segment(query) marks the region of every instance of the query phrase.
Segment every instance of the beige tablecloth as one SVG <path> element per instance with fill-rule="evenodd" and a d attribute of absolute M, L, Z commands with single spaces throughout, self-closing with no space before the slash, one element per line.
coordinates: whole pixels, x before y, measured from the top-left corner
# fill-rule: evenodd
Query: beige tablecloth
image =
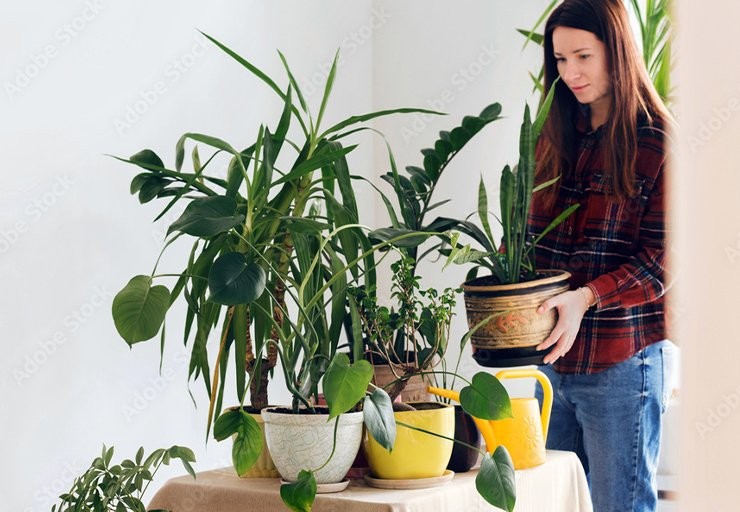
<path fill-rule="evenodd" d="M 279 496 L 279 479 L 239 479 L 230 468 L 198 473 L 196 481 L 189 476 L 177 477 L 167 482 L 152 499 L 149 509 L 165 509 L 174 512 L 208 512 L 287 511 Z M 498 510 L 485 502 L 477 493 L 474 481 L 478 471 L 456 474 L 451 482 L 437 488 L 414 490 L 382 490 L 367 486 L 363 480 L 353 480 L 344 492 L 317 495 L 313 510 L 317 512 L 342 511 L 365 512 L 378 512 L 491 511 Z M 516 471 L 517 499 L 516 512 L 592 512 L 592 507 L 584 471 L 576 455 L 570 452 L 548 451 L 548 461 L 539 467 Z"/>

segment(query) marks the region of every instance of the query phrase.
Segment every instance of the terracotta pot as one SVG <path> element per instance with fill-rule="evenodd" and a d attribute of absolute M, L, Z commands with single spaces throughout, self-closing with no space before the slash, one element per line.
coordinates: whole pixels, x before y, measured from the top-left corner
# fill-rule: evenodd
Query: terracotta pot
<path fill-rule="evenodd" d="M 416 375 L 408 379 L 406 386 L 399 396 L 402 402 L 428 401 L 433 400 L 433 396 L 426 391 L 428 385 L 434 385 L 431 375 Z M 387 364 L 374 364 L 374 376 L 372 381 L 374 385 L 388 390 L 390 384 L 397 379 Z"/>
<path fill-rule="evenodd" d="M 570 273 L 562 270 L 544 270 L 539 272 L 542 278 L 521 283 L 500 285 L 495 283 L 491 276 L 482 277 L 463 283 L 463 288 L 469 328 L 471 329 L 487 318 L 492 317 L 474 333 L 471 338 L 474 359 L 482 366 L 495 367 L 506 367 L 536 364 L 541 364 L 544 356 L 550 351 L 536 351 L 535 347 L 547 337 L 557 323 L 557 312 L 554 308 L 543 314 L 538 314 L 536 310 L 547 299 L 568 290 Z"/>
<path fill-rule="evenodd" d="M 455 431 L 454 438 L 471 446 L 478 447 L 481 442 L 481 435 L 472 417 L 463 411 L 461 405 L 454 405 L 455 411 Z M 480 453 L 479 451 L 455 442 L 447 468 L 457 473 L 469 471 L 476 463 Z"/>
<path fill-rule="evenodd" d="M 300 471 L 306 469 L 315 469 L 321 467 L 326 461 L 333 448 L 335 422 L 339 421 L 336 440 L 337 447 L 329 463 L 315 473 L 317 484 L 336 483 L 344 479 L 359 449 L 362 438 L 363 426 L 363 412 L 352 412 L 343 414 L 329 422 L 328 410 L 325 414 L 298 414 L 276 411 L 289 408 L 268 408 L 262 411 L 265 428 L 266 441 L 275 464 L 282 478 L 287 481 L 295 481 Z"/>

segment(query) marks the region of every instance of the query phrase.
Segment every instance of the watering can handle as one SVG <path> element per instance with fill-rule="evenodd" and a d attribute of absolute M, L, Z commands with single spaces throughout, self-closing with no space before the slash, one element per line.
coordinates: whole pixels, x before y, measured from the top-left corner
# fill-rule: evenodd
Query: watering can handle
<path fill-rule="evenodd" d="M 515 370 L 504 370 L 497 373 L 496 378 L 500 380 L 518 378 L 535 378 L 541 385 L 543 389 L 543 401 L 541 414 L 542 430 L 544 440 L 546 443 L 553 400 L 553 390 L 551 382 L 545 374 L 539 370 L 533 369 L 519 369 Z"/>

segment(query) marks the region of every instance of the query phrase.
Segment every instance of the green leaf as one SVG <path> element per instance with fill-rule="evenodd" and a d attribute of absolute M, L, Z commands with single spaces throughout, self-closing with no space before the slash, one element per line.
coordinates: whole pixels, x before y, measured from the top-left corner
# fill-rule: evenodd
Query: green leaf
<path fill-rule="evenodd" d="M 297 180 L 312 171 L 326 165 L 331 164 L 340 159 L 355 149 L 358 145 L 351 145 L 351 146 L 316 154 L 311 158 L 300 163 L 287 174 L 272 184 L 277 185 L 284 183 Z"/>
<path fill-rule="evenodd" d="M 135 164 L 141 167 L 147 169 L 151 169 L 146 165 L 151 166 L 164 167 L 163 161 L 161 159 L 155 152 L 149 149 L 144 149 L 129 158 L 130 162 Z"/>
<path fill-rule="evenodd" d="M 395 443 L 396 431 L 396 424 L 391 400 L 388 394 L 381 388 L 376 388 L 373 393 L 365 398 L 363 407 L 364 417 L 364 423 L 371 436 L 383 447 L 391 451 Z"/>
<path fill-rule="evenodd" d="M 142 183 L 139 190 L 139 202 L 142 204 L 148 203 L 164 190 L 171 182 L 171 180 L 157 175 L 149 175 Z"/>
<path fill-rule="evenodd" d="M 474 134 L 481 130 L 486 124 L 484 120 L 478 117 L 470 116 L 464 116 L 462 123 L 462 127 L 472 134 Z"/>
<path fill-rule="evenodd" d="M 338 353 L 334 357 L 323 378 L 323 389 L 330 415 L 329 419 L 333 418 L 350 410 L 362 399 L 373 376 L 373 367 L 368 361 L 361 359 L 350 365 L 349 357 L 344 353 Z"/>
<path fill-rule="evenodd" d="M 316 481 L 313 472 L 304 470 L 299 473 L 297 481 L 281 485 L 280 490 L 281 499 L 290 510 L 296 512 L 310 512 L 314 501 L 317 489 Z"/>
<path fill-rule="evenodd" d="M 544 42 L 544 36 L 539 33 L 522 29 L 516 29 L 520 34 L 524 35 L 527 39 L 532 41 L 538 45 L 542 46 Z"/>
<path fill-rule="evenodd" d="M 483 372 L 478 372 L 473 376 L 471 384 L 461 389 L 460 394 L 460 402 L 464 410 L 470 415 L 481 419 L 492 420 L 497 420 L 512 417 L 511 404 L 507 391 L 498 379 L 489 373 Z"/>
<path fill-rule="evenodd" d="M 450 133 L 450 141 L 455 151 L 462 149 L 472 136 L 465 128 L 461 127 L 455 127 Z"/>
<path fill-rule="evenodd" d="M 479 117 L 489 122 L 495 120 L 499 118 L 502 110 L 502 107 L 500 103 L 493 103 L 482 110 L 478 117 Z"/>
<path fill-rule="evenodd" d="M 374 241 L 389 241 L 394 240 L 392 245 L 403 248 L 416 247 L 425 241 L 430 236 L 423 233 L 418 233 L 413 230 L 398 228 L 392 228 L 388 227 L 375 230 L 368 234 L 368 238 Z"/>
<path fill-rule="evenodd" d="M 191 449 L 183 446 L 174 445 L 168 449 L 169 455 L 173 458 L 177 458 L 181 460 L 191 462 L 195 462 L 195 455 Z"/>
<path fill-rule="evenodd" d="M 515 473 L 512 460 L 504 446 L 500 446 L 494 451 L 493 456 L 485 454 L 475 481 L 477 491 L 489 504 L 509 512 L 513 511 L 516 501 L 516 490 Z"/>
<path fill-rule="evenodd" d="M 170 291 L 163 285 L 152 286 L 152 280 L 150 276 L 140 275 L 132 278 L 124 288 L 114 297 L 112 305 L 112 313 L 116 329 L 123 339 L 130 345 L 153 338 L 159 332 L 170 304 Z"/>
<path fill-rule="evenodd" d="M 398 113 L 417 113 L 437 115 L 444 115 L 443 113 L 426 109 L 412 108 L 400 108 L 374 112 L 350 117 L 326 130 L 319 138 L 320 139 L 326 138 L 330 134 L 338 131 L 348 126 L 367 121 L 378 117 L 390 115 Z"/>
<path fill-rule="evenodd" d="M 168 235 L 174 231 L 179 231 L 193 236 L 207 238 L 229 230 L 244 222 L 244 215 L 236 213 L 238 203 L 231 197 L 217 196 L 211 197 L 197 198 L 190 202 L 178 219 L 171 224 L 167 232 Z"/>
<path fill-rule="evenodd" d="M 532 128 L 532 140 L 536 143 L 549 113 L 552 105 L 557 84 L 560 79 L 559 76 L 553 83 L 547 95 L 538 112 Z"/>
<path fill-rule="evenodd" d="M 264 270 L 255 262 L 250 262 L 244 254 L 237 252 L 232 252 L 220 256 L 213 264 L 208 277 L 208 287 L 211 294 L 210 299 L 217 303 L 226 305 L 245 304 L 252 302 L 262 295 L 266 285 L 266 276 Z"/>
<path fill-rule="evenodd" d="M 241 420 L 237 430 L 232 449 L 232 461 L 237 472 L 240 476 L 245 474 L 255 463 L 261 454 L 263 447 L 263 437 L 262 432 L 257 421 L 246 412 L 239 410 Z"/>
<path fill-rule="evenodd" d="M 213 431 L 214 438 L 219 442 L 224 440 L 236 433 L 241 425 L 242 421 L 242 415 L 240 410 L 236 409 L 224 411 L 217 419 L 214 424 Z"/>
<path fill-rule="evenodd" d="M 435 142 L 435 146 L 434 150 L 441 161 L 446 161 L 448 157 L 454 150 L 451 143 L 448 140 L 439 139 Z"/>

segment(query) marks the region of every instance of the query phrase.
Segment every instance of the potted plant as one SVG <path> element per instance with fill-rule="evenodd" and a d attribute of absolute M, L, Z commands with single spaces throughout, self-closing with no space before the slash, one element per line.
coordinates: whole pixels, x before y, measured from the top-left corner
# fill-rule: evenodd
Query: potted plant
<path fill-rule="evenodd" d="M 185 344 L 191 346 L 189 377 L 202 380 L 209 397 L 208 430 L 222 411 L 226 379 L 233 354 L 237 402 L 244 408 L 248 388 L 252 415 L 244 414 L 234 445 L 234 462 L 240 475 L 247 472 L 242 454 L 249 438 L 258 428 L 259 411 L 268 404 L 268 378 L 277 365 L 280 333 L 286 325 L 286 288 L 299 288 L 303 283 L 293 274 L 297 249 L 307 232 L 357 223 L 357 207 L 345 156 L 357 146 L 339 142 L 367 120 L 400 112 L 429 112 L 417 109 L 388 110 L 350 117 L 325 129 L 321 125 L 335 77 L 337 58 L 330 70 L 317 118 L 313 118 L 284 57 L 280 55 L 288 77 L 288 85 L 281 89 L 269 76 L 219 41 L 205 36 L 278 94 L 283 103 L 282 115 L 273 130 L 260 125 L 254 143 L 240 150 L 218 137 L 197 133 L 185 133 L 177 143 L 174 169 L 165 166 L 161 158 L 148 148 L 123 161 L 140 168 L 131 183 L 131 192 L 144 204 L 156 198 L 168 200 L 157 220 L 177 204 L 187 203 L 181 216 L 170 225 L 164 250 L 180 237 L 192 237 L 192 251 L 182 271 L 158 274 L 159 258 L 151 274 L 135 276 L 115 297 L 112 312 L 117 331 L 130 346 L 161 334 L 162 354 L 166 343 L 164 321 L 172 306 L 182 297 L 188 307 L 183 328 Z M 357 240 L 352 229 L 342 230 L 332 250 L 353 260 L 365 238 Z M 374 265 L 359 262 L 350 269 L 370 282 L 374 279 Z M 344 315 L 344 288 L 335 286 L 333 316 Z M 209 338 L 217 328 L 219 333 L 218 353 L 214 359 L 207 349 Z M 186 144 L 198 143 L 192 150 L 192 170 L 184 168 Z M 306 219 L 312 201 L 323 212 L 320 220 Z M 231 157 L 227 170 L 214 169 L 217 155 Z M 288 138 L 293 119 L 303 140 L 293 141 Z M 333 328 L 325 342 L 335 344 L 340 332 Z M 204 161 L 199 154 L 204 147 L 212 151 Z M 176 282 L 169 288 L 158 281 L 170 278 Z M 282 169 L 278 157 L 290 166 Z M 282 150 L 295 150 L 293 156 Z"/>
<path fill-rule="evenodd" d="M 173 459 L 178 459 L 189 474 L 195 478 L 195 474 L 190 462 L 196 461 L 191 449 L 179 446 L 173 446 L 168 449 L 157 449 L 145 458 L 145 453 L 143 447 L 138 450 L 134 458 L 125 460 L 119 464 L 111 465 L 114 449 L 103 446 L 101 455 L 93 460 L 89 468 L 76 478 L 68 492 L 59 496 L 60 502 L 51 507 L 52 512 L 83 512 L 88 511 L 101 512 L 105 511 L 118 512 L 145 512 L 146 508 L 143 501 L 143 497 L 157 472 L 162 465 L 168 465 Z"/>
<path fill-rule="evenodd" d="M 568 290 L 569 273 L 561 270 L 536 269 L 534 265 L 534 250 L 539 240 L 577 209 L 579 204 L 573 205 L 557 216 L 536 239 L 529 234 L 527 225 L 532 195 L 556 182 L 558 178 L 534 186 L 535 147 L 551 105 L 555 88 L 552 87 L 533 123 L 526 105 L 520 133 L 520 150 L 519 163 L 513 169 L 507 165 L 503 170 L 500 183 L 500 223 L 504 234 L 499 248 L 492 233 L 486 188 L 482 178 L 479 185 L 478 214 L 482 229 L 467 220 L 456 220 L 456 229 L 468 235 L 480 245 L 479 249 L 463 246 L 455 238 L 448 253 L 447 263 L 475 264 L 463 286 L 469 327 L 478 326 L 472 336 L 473 358 L 483 366 L 514 366 L 541 363 L 546 351 L 536 351 L 535 347 L 550 333 L 558 318 L 555 310 L 540 315 L 535 310 L 548 298 Z M 484 268 L 491 273 L 477 278 L 479 268 Z"/>

